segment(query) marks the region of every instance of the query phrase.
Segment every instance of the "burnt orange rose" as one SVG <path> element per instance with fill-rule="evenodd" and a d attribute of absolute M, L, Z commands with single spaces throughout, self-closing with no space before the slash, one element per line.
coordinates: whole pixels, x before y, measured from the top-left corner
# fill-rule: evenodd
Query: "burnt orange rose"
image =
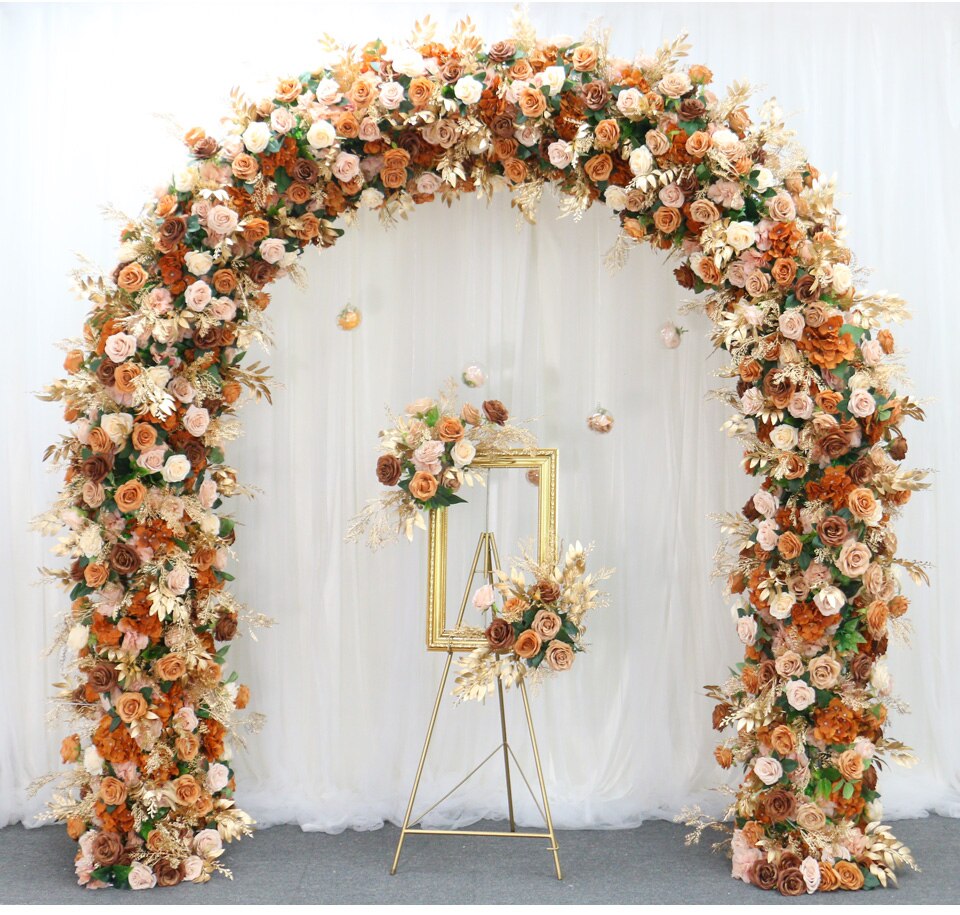
<path fill-rule="evenodd" d="M 157 434 L 155 429 L 152 425 L 145 423 L 136 423 L 133 427 L 131 439 L 134 448 L 140 451 L 147 450 L 153 447 L 157 439 Z"/>
<path fill-rule="evenodd" d="M 527 168 L 525 164 L 522 160 L 515 158 L 507 158 L 502 164 L 504 176 L 510 181 L 515 184 L 520 183 L 526 179 L 527 175 Z"/>
<path fill-rule="evenodd" d="M 463 438 L 464 430 L 462 423 L 455 417 L 444 416 L 440 419 L 435 428 L 439 439 L 444 442 L 456 442 Z"/>
<path fill-rule="evenodd" d="M 438 487 L 438 483 L 435 477 L 431 474 L 424 471 L 418 471 L 411 480 L 409 486 L 409 491 L 412 497 L 422 502 L 426 502 L 433 498 L 437 491 Z"/>
<path fill-rule="evenodd" d="M 182 775 L 171 783 L 174 796 L 178 805 L 185 807 L 191 806 L 197 803 L 201 795 L 201 790 L 199 785 L 194 777 L 190 775 Z"/>
<path fill-rule="evenodd" d="M 119 698 L 115 706 L 117 714 L 123 722 L 128 724 L 146 715 L 148 708 L 147 703 L 143 695 L 139 692 L 125 692 Z"/>
<path fill-rule="evenodd" d="M 107 776 L 102 779 L 100 785 L 99 794 L 104 803 L 110 806 L 116 806 L 121 804 L 126 800 L 127 794 L 127 789 L 124 783 L 115 777 Z"/>
<path fill-rule="evenodd" d="M 519 107 L 523 115 L 529 118 L 533 118 L 541 116 L 546 109 L 547 105 L 545 96 L 541 90 L 536 88 L 526 87 L 520 91 L 517 101 Z"/>
<path fill-rule="evenodd" d="M 74 734 L 65 738 L 62 742 L 60 750 L 62 762 L 65 764 L 76 762 L 80 756 L 80 743 L 78 735 Z"/>
<path fill-rule="evenodd" d="M 66 822 L 68 837 L 77 842 L 87 829 L 85 821 L 78 817 L 69 817 Z"/>
<path fill-rule="evenodd" d="M 150 277 L 139 263 L 131 263 L 124 266 L 119 272 L 117 279 L 117 285 L 122 289 L 129 292 L 134 292 L 140 290 L 145 284 Z"/>
<path fill-rule="evenodd" d="M 860 867 L 851 861 L 843 860 L 839 860 L 833 864 L 840 889 L 844 890 L 853 891 L 861 889 L 864 884 L 864 877 Z"/>
<path fill-rule="evenodd" d="M 539 635 L 532 630 L 528 629 L 520 634 L 517 638 L 514 644 L 514 651 L 519 658 L 528 659 L 537 655 L 542 650 L 542 641 Z"/>
<path fill-rule="evenodd" d="M 100 563 L 89 563 L 84 570 L 84 579 L 87 586 L 93 589 L 99 588 L 107 581 L 109 574 L 109 568 L 106 564 Z"/>
<path fill-rule="evenodd" d="M 595 183 L 603 182 L 608 180 L 613 168 L 613 162 L 609 154 L 604 153 L 591 157 L 584 165 L 584 171 L 588 178 Z"/>
<path fill-rule="evenodd" d="M 118 509 L 123 512 L 128 513 L 134 512 L 142 505 L 146 494 L 146 490 L 142 483 L 137 480 L 130 480 L 118 487 L 115 493 L 115 499 Z"/>
<path fill-rule="evenodd" d="M 261 241 L 269 235 L 269 223 L 264 219 L 257 217 L 247 220 L 243 225 L 242 229 L 244 240 L 255 243 Z"/>
<path fill-rule="evenodd" d="M 215 290 L 222 295 L 228 294 L 236 288 L 237 282 L 236 277 L 231 269 L 223 268 L 216 271 L 213 275 L 212 279 Z"/>
<path fill-rule="evenodd" d="M 680 227 L 682 220 L 682 216 L 679 210 L 672 207 L 662 206 L 654 213 L 654 223 L 657 229 L 661 232 L 668 235 L 672 234 Z"/>
<path fill-rule="evenodd" d="M 242 710 L 246 708 L 248 704 L 250 696 L 250 690 L 248 686 L 244 684 L 241 684 L 238 689 L 235 701 L 235 707 Z"/>

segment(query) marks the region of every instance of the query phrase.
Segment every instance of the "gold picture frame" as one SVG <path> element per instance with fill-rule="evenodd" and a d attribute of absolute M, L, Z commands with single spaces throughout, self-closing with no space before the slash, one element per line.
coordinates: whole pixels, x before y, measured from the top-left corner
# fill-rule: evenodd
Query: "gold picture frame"
<path fill-rule="evenodd" d="M 428 521 L 427 614 L 426 646 L 428 651 L 467 652 L 487 644 L 482 630 L 463 628 L 462 622 L 469 593 L 469 582 L 464 595 L 456 625 L 452 629 L 447 626 L 446 606 L 447 586 L 447 508 L 439 508 L 430 510 Z M 476 456 L 470 468 L 537 470 L 539 475 L 538 492 L 538 556 L 541 562 L 556 563 L 558 555 L 557 518 L 558 449 L 510 449 Z M 479 556 L 473 561 L 476 567 Z"/>

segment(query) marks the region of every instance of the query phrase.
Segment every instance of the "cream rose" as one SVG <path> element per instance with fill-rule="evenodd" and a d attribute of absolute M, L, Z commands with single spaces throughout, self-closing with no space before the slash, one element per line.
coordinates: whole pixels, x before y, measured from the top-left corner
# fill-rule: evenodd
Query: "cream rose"
<path fill-rule="evenodd" d="M 195 437 L 201 437 L 207 430 L 210 423 L 210 416 L 208 410 L 204 408 L 191 405 L 185 413 L 182 420 L 183 426 L 185 430 Z"/>
<path fill-rule="evenodd" d="M 417 49 L 409 48 L 402 48 L 394 52 L 391 62 L 394 72 L 410 77 L 422 76 L 426 71 L 426 66 L 422 55 Z"/>
<path fill-rule="evenodd" d="M 770 436 L 771 443 L 777 448 L 784 451 L 790 451 L 796 448 L 798 441 L 798 431 L 796 427 L 786 424 L 779 424 L 771 431 Z"/>
<path fill-rule="evenodd" d="M 457 80 L 454 89 L 454 96 L 466 105 L 473 105 L 478 102 L 481 96 L 484 84 L 470 76 L 464 76 Z"/>
<path fill-rule="evenodd" d="M 796 710 L 801 711 L 807 708 L 816 701 L 816 694 L 813 688 L 803 681 L 799 680 L 790 680 L 785 687 L 785 693 L 789 704 Z"/>
<path fill-rule="evenodd" d="M 632 151 L 629 158 L 629 166 L 633 174 L 638 177 L 645 176 L 649 174 L 653 171 L 655 164 L 653 156 L 647 146 L 643 145 Z"/>
<path fill-rule="evenodd" d="M 731 222 L 728 226 L 725 233 L 727 243 L 739 253 L 750 247 L 756 242 L 756 231 L 753 223 L 748 221 L 740 221 L 738 222 Z"/>
<path fill-rule="evenodd" d="M 470 465 L 474 458 L 476 453 L 476 448 L 474 444 L 468 440 L 464 438 L 454 444 L 451 450 L 451 456 L 456 466 L 461 469 Z"/>
<path fill-rule="evenodd" d="M 210 286 L 203 280 L 198 280 L 187 287 L 184 295 L 187 307 L 193 311 L 198 312 L 203 311 L 212 299 L 212 291 Z"/>
<path fill-rule="evenodd" d="M 269 143 L 271 138 L 271 132 L 269 127 L 265 122 L 259 121 L 254 121 L 249 124 L 242 134 L 242 139 L 246 148 L 250 153 L 257 154 L 263 152 Z"/>
<path fill-rule="evenodd" d="M 873 396 L 865 388 L 858 388 L 851 393 L 849 398 L 848 405 L 850 413 L 859 418 L 864 418 L 873 414 L 876 410 L 876 402 Z"/>
<path fill-rule="evenodd" d="M 329 147 L 335 142 L 336 136 L 336 132 L 333 126 L 329 121 L 323 120 L 318 120 L 311 125 L 307 133 L 307 140 L 310 145 L 316 149 L 323 149 Z"/>
<path fill-rule="evenodd" d="M 137 344 L 137 338 L 130 334 L 120 332 L 112 335 L 107 338 L 104 345 L 104 353 L 115 363 L 121 363 L 131 356 L 136 352 Z"/>
<path fill-rule="evenodd" d="M 101 427 L 115 445 L 122 448 L 131 434 L 133 427 L 133 418 L 130 414 L 123 412 L 104 414 L 101 420 Z"/>
<path fill-rule="evenodd" d="M 770 601 L 769 613 L 774 618 L 780 620 L 786 619 L 792 612 L 795 601 L 793 594 L 785 591 L 777 593 Z"/>
<path fill-rule="evenodd" d="M 555 95 L 561 91 L 564 82 L 566 78 L 566 73 L 564 67 L 560 66 L 552 66 L 545 68 L 540 75 L 540 86 L 547 86 L 551 95 Z"/>
<path fill-rule="evenodd" d="M 619 111 L 626 117 L 631 118 L 640 116 L 644 109 L 644 100 L 642 95 L 637 88 L 628 88 L 620 90 L 617 97 L 616 105 Z"/>
<path fill-rule="evenodd" d="M 753 768 L 754 772 L 757 776 L 764 784 L 769 786 L 777 783 L 783 777 L 783 771 L 782 764 L 776 758 L 767 756 L 761 756 L 755 760 Z"/>
<path fill-rule="evenodd" d="M 181 482 L 186 478 L 190 471 L 190 463 L 187 457 L 182 454 L 174 454 L 169 457 L 164 464 L 162 472 L 163 479 L 169 482 Z"/>
<path fill-rule="evenodd" d="M 191 274 L 198 277 L 202 276 L 208 273 L 213 264 L 213 260 L 209 253 L 198 251 L 190 251 L 184 258 L 185 265 Z"/>
<path fill-rule="evenodd" d="M 778 323 L 779 328 L 784 337 L 793 340 L 799 340 L 802 336 L 805 326 L 805 320 L 801 309 L 797 308 L 786 309 L 780 316 Z"/>

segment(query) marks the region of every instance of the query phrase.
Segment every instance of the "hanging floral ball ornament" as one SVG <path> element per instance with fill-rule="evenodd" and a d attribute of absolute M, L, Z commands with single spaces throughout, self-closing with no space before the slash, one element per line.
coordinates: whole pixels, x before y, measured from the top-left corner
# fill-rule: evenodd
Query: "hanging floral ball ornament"
<path fill-rule="evenodd" d="M 476 388 L 485 384 L 487 379 L 487 372 L 485 367 L 479 363 L 471 363 L 465 367 L 462 373 L 462 380 L 465 385 L 470 388 Z"/>
<path fill-rule="evenodd" d="M 667 322 L 661 327 L 660 332 L 663 344 L 667 349 L 675 349 L 680 346 L 682 334 L 686 332 L 686 329 L 675 325 L 671 322 Z"/>
<path fill-rule="evenodd" d="M 587 418 L 587 425 L 593 431 L 600 434 L 604 434 L 608 433 L 612 430 L 614 423 L 614 416 L 607 410 L 599 406 L 596 411 Z"/>
<path fill-rule="evenodd" d="M 347 304 L 339 313 L 337 319 L 338 326 L 345 331 L 351 331 L 357 328 L 360 324 L 362 320 L 362 314 L 359 309 L 349 304 Z"/>

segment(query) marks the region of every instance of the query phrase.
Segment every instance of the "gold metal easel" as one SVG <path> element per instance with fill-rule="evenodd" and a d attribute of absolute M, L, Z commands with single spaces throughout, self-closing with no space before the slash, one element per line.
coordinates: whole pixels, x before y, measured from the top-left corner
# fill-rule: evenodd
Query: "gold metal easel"
<path fill-rule="evenodd" d="M 404 842 L 407 836 L 423 835 L 444 836 L 475 836 L 541 840 L 547 840 L 553 856 L 557 880 L 562 879 L 556 836 L 551 815 L 527 692 L 522 679 L 519 684 L 536 768 L 542 808 L 508 741 L 502 682 L 496 680 L 501 730 L 501 743 L 445 795 L 415 818 L 411 819 L 421 779 L 448 679 L 455 649 L 452 643 L 447 650 L 447 655 L 399 838 L 390 874 L 396 875 Z M 461 787 L 501 750 L 503 759 L 510 831 L 499 831 L 417 828 L 423 819 Z M 481 574 L 487 583 L 494 584 L 494 570 L 501 568 L 493 532 L 483 532 L 480 536 L 462 601 L 456 627 L 460 629 L 476 576 Z M 545 832 L 517 831 L 514 812 L 510 761 L 511 757 L 547 827 Z M 482 556 L 483 568 L 479 568 Z"/>

